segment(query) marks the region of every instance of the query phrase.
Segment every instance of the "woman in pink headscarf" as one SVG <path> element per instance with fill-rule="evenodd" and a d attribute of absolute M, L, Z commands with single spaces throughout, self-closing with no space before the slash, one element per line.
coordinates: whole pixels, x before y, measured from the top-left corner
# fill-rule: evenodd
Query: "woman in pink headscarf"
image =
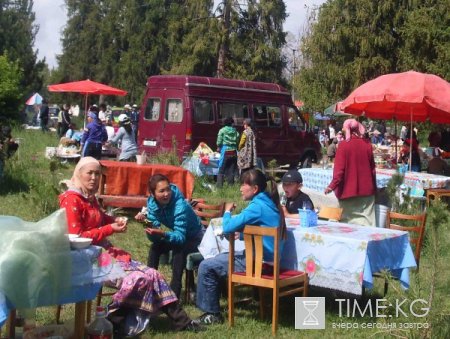
<path fill-rule="evenodd" d="M 331 182 L 325 190 L 325 194 L 334 191 L 340 205 L 343 209 L 343 214 L 342 221 L 360 225 L 375 226 L 375 213 L 374 209 L 376 188 L 375 171 L 375 164 L 371 144 L 369 140 L 364 137 L 365 129 L 363 125 L 354 119 L 347 119 L 342 126 L 345 133 L 345 140 L 340 143 L 336 155 L 333 173 L 333 178 Z"/>

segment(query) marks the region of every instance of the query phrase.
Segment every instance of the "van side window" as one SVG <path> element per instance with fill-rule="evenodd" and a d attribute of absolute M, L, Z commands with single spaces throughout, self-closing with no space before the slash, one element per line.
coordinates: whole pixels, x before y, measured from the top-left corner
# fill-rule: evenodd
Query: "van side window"
<path fill-rule="evenodd" d="M 154 121 L 159 120 L 160 112 L 160 99 L 158 98 L 149 98 L 147 102 L 144 115 L 144 119 L 148 120 L 152 120 Z"/>
<path fill-rule="evenodd" d="M 220 125 L 224 125 L 224 120 L 228 117 L 232 117 L 234 121 L 234 125 L 239 126 L 243 125 L 243 120 L 248 117 L 248 108 L 246 104 L 233 103 L 229 103 L 219 102 L 218 107 L 219 121 Z"/>
<path fill-rule="evenodd" d="M 304 128 L 304 124 L 302 120 L 299 116 L 297 112 L 293 107 L 289 107 L 288 110 L 289 122 L 289 126 L 294 129 L 298 131 L 303 130 Z"/>
<path fill-rule="evenodd" d="M 212 104 L 210 101 L 202 100 L 194 100 L 193 106 L 194 108 L 194 121 L 198 123 L 213 123 L 214 121 L 213 111 Z"/>
<path fill-rule="evenodd" d="M 179 99 L 167 99 L 167 102 L 165 114 L 165 120 L 171 122 L 181 122 L 183 117 L 183 108 L 182 101 Z"/>
<path fill-rule="evenodd" d="M 278 127 L 282 125 L 281 109 L 279 106 L 261 105 L 253 105 L 253 109 L 254 121 L 255 126 L 268 127 Z"/>

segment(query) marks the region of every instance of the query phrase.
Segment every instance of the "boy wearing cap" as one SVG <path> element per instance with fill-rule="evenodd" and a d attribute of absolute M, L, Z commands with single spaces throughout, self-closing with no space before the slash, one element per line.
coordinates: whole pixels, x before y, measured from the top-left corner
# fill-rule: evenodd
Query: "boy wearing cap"
<path fill-rule="evenodd" d="M 301 174 L 296 170 L 290 170 L 285 173 L 282 179 L 282 187 L 285 193 L 287 200 L 285 206 L 282 206 L 285 217 L 298 217 L 299 215 L 298 210 L 303 208 L 307 209 L 314 210 L 314 206 L 311 200 L 308 195 L 301 191 L 302 183 L 303 182 Z"/>

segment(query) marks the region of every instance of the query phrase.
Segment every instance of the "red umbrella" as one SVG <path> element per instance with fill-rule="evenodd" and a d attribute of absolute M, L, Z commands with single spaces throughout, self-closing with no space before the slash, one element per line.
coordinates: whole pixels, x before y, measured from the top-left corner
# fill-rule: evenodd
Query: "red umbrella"
<path fill-rule="evenodd" d="M 413 71 L 408 72 L 387 74 L 367 82 L 354 90 L 343 102 L 341 107 L 345 112 L 357 115 L 362 115 L 374 119 L 383 119 L 387 120 L 392 119 L 403 121 L 411 121 L 411 132 L 412 130 L 412 121 L 424 121 L 428 119 L 434 123 L 450 123 L 450 83 L 436 75 L 421 73 Z"/>
<path fill-rule="evenodd" d="M 124 96 L 128 93 L 126 91 L 95 82 L 88 79 L 88 80 L 77 81 L 73 82 L 58 84 L 49 85 L 48 90 L 52 92 L 74 92 L 81 93 L 87 95 L 91 94 L 102 95 L 107 95 Z"/>
<path fill-rule="evenodd" d="M 73 92 L 80 93 L 85 95 L 85 113 L 87 112 L 87 108 L 88 98 L 89 94 L 103 95 L 126 96 L 127 91 L 122 90 L 96 82 L 87 79 L 87 80 L 78 81 L 59 84 L 48 85 L 48 90 L 51 92 Z"/>
<path fill-rule="evenodd" d="M 424 121 L 428 119 L 434 123 L 450 123 L 450 83 L 436 75 L 421 73 L 413 71 L 383 75 L 362 85 L 353 91 L 343 102 L 341 106 L 345 112 L 357 115 L 364 115 L 373 119 L 394 119 L 402 121 Z"/>

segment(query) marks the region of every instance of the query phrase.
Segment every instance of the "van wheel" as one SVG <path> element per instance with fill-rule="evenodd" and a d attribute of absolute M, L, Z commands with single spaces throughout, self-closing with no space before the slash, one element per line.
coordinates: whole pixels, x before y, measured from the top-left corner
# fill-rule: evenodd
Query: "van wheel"
<path fill-rule="evenodd" d="M 301 168 L 311 168 L 312 166 L 312 160 L 311 156 L 306 156 L 303 160 L 301 164 Z"/>

